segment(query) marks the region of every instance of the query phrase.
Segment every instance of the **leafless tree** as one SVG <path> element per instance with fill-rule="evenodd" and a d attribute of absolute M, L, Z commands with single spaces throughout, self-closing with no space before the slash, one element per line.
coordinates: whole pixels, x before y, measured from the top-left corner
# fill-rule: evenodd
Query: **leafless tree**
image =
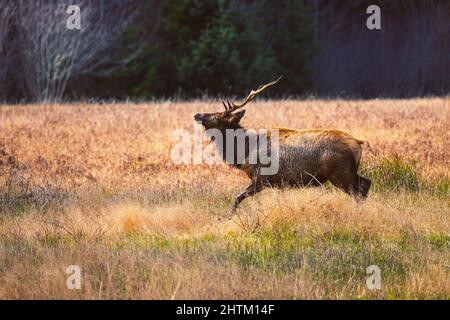
<path fill-rule="evenodd" d="M 15 10 L 15 6 L 13 0 L 4 0 L 0 2 L 0 98 L 5 94 L 4 90 L 6 86 L 6 80 L 7 70 L 9 63 L 9 59 L 11 52 L 11 47 L 8 41 L 8 36 L 10 28 L 10 24 Z"/>
<path fill-rule="evenodd" d="M 18 5 L 18 36 L 26 86 L 34 101 L 56 101 L 61 98 L 71 77 L 95 71 L 101 66 L 103 73 L 111 72 L 131 59 L 138 50 L 139 43 L 135 43 L 128 51 L 127 57 L 121 56 L 121 37 L 138 13 L 138 6 L 136 2 L 131 0 L 116 1 L 94 0 L 63 1 L 58 0 L 19 0 Z M 66 23 L 70 15 L 66 11 L 71 4 L 79 5 L 81 13 L 81 29 L 68 29 Z"/>

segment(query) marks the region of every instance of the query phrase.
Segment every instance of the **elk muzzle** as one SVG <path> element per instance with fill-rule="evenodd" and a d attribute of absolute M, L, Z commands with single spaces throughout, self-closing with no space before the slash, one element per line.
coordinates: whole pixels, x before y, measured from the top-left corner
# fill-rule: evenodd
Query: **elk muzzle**
<path fill-rule="evenodd" d="M 211 116 L 212 115 L 208 114 L 197 113 L 194 117 L 195 121 L 200 122 L 202 122 L 202 124 L 208 123 L 211 119 L 210 120 Z"/>

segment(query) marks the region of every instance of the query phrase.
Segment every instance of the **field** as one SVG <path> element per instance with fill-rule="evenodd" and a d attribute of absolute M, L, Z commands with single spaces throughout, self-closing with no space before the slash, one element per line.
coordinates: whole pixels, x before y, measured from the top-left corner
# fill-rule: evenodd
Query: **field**
<path fill-rule="evenodd" d="M 224 165 L 184 165 L 172 163 L 170 154 L 174 145 L 173 132 L 177 129 L 193 130 L 194 113 L 220 110 L 221 104 L 215 101 L 171 102 L 140 104 L 0 105 L 0 299 L 248 299 L 450 299 L 450 101 L 447 97 L 430 99 L 351 101 L 342 100 L 262 101 L 249 105 L 242 123 L 247 127 L 339 128 L 370 142 L 371 148 L 364 147 L 361 172 L 374 182 L 368 201 L 358 202 L 329 184 L 316 188 L 276 190 L 268 189 L 245 201 L 232 219 L 226 219 L 234 196 L 249 182 L 245 174 Z M 81 289 L 68 289 L 66 268 L 77 264 L 81 269 Z M 366 285 L 367 269 L 372 264 L 381 269 L 381 289 L 373 290 Z"/>

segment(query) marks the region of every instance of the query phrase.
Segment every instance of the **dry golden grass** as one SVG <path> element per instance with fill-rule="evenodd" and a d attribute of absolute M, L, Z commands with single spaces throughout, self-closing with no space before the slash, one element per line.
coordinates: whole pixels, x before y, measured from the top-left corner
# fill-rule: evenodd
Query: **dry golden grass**
<path fill-rule="evenodd" d="M 221 106 L 215 102 L 124 104 L 95 104 L 0 106 L 0 298 L 170 299 L 187 298 L 280 298 L 293 299 L 450 298 L 449 274 L 450 268 L 450 133 L 450 101 L 447 97 L 434 99 L 351 101 L 338 100 L 284 101 L 258 102 L 248 108 L 244 123 L 246 127 L 340 128 L 370 142 L 372 151 L 364 150 L 362 171 L 375 182 L 368 201 L 359 202 L 327 184 L 321 188 L 267 190 L 243 202 L 238 214 L 230 220 L 225 219 L 234 196 L 248 182 L 245 174 L 224 165 L 175 165 L 169 157 L 175 143 L 172 137 L 174 130 L 182 128 L 193 131 L 193 114 L 202 111 L 214 111 Z M 68 290 L 66 284 L 66 267 L 75 264 L 82 268 L 82 290 Z M 366 267 L 377 264 L 382 272 L 382 290 L 369 290 L 366 286 Z"/>

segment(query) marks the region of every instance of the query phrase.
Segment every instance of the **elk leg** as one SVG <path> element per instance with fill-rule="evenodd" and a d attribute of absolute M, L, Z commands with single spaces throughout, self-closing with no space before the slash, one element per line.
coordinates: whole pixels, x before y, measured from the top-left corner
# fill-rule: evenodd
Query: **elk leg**
<path fill-rule="evenodd" d="M 252 181 L 236 198 L 233 207 L 233 211 L 236 209 L 243 200 L 251 196 L 252 196 L 262 190 L 262 184 L 255 181 Z"/>
<path fill-rule="evenodd" d="M 370 187 L 372 182 L 368 179 L 360 176 L 358 174 L 358 178 L 359 182 L 358 185 L 359 195 L 363 198 L 367 198 Z"/>
<path fill-rule="evenodd" d="M 330 175 L 329 180 L 333 185 L 347 193 L 353 196 L 359 194 L 358 181 L 358 176 L 353 175 L 347 172 L 341 172 L 339 173 L 334 173 L 331 177 Z"/>

